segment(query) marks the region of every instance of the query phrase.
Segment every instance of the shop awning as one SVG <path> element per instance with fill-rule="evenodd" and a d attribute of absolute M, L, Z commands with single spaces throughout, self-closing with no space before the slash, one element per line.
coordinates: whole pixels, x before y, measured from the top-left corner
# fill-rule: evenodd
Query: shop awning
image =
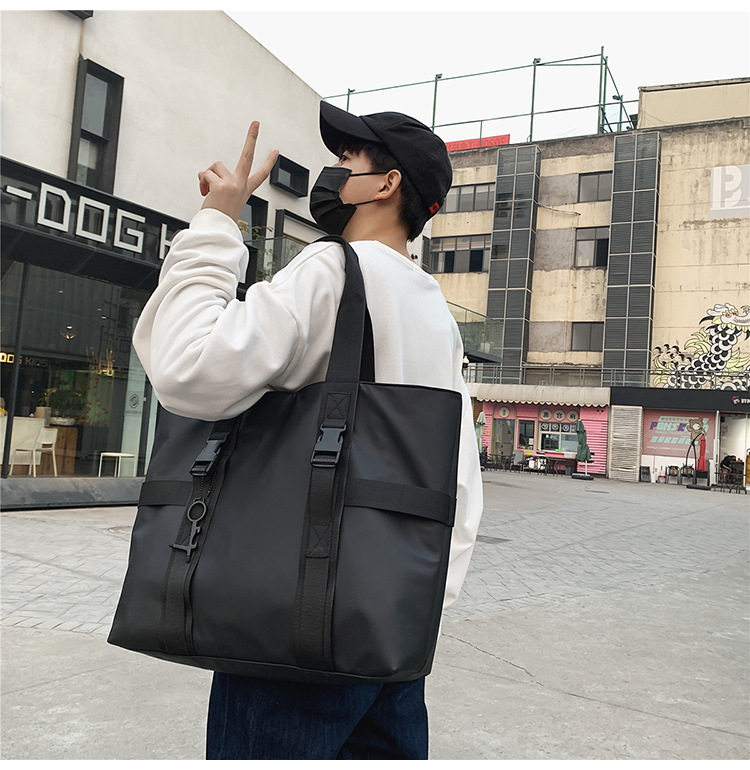
<path fill-rule="evenodd" d="M 505 384 L 467 383 L 469 394 L 474 398 L 480 401 L 580 406 L 608 406 L 610 402 L 610 389 L 605 387 L 587 387 Z"/>

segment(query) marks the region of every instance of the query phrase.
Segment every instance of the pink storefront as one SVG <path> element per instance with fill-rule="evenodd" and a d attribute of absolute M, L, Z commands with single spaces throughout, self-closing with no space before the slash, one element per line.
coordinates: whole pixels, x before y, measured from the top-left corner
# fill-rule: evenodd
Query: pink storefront
<path fill-rule="evenodd" d="M 585 426 L 588 445 L 593 456 L 586 469 L 588 473 L 606 475 L 607 462 L 608 406 L 522 403 L 482 401 L 482 409 L 485 419 L 482 440 L 482 444 L 490 455 L 508 457 L 517 449 L 528 455 L 549 453 L 553 455 L 563 453 L 567 458 L 574 457 L 578 447 L 577 423 L 580 419 Z M 580 462 L 578 470 L 583 471 L 585 466 Z"/>

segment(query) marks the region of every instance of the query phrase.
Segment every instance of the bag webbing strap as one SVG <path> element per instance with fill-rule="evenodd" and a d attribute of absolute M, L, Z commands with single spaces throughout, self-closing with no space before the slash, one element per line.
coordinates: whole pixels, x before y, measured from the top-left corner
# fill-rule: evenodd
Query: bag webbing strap
<path fill-rule="evenodd" d="M 345 264 L 345 281 L 337 315 L 331 352 L 326 377 L 327 382 L 356 382 L 357 380 L 374 382 L 374 351 L 372 326 L 366 300 L 364 282 L 356 252 L 346 240 L 339 236 L 323 236 L 319 241 L 332 241 L 340 244 L 344 250 Z"/>
<path fill-rule="evenodd" d="M 186 506 L 191 497 L 193 490 L 193 482 L 170 480 L 149 480 L 142 483 L 137 506 L 160 506 L 169 505 Z"/>
<path fill-rule="evenodd" d="M 369 479 L 351 479 L 347 480 L 344 506 L 364 507 L 391 511 L 429 519 L 449 526 L 453 525 L 455 514 L 455 499 L 446 493 L 425 488 Z"/>
<path fill-rule="evenodd" d="M 341 505 L 336 499 L 336 473 L 345 445 L 344 437 L 354 399 L 351 392 L 329 392 L 323 402 L 319 436 L 311 458 L 312 466 L 303 533 L 298 582 L 295 602 L 296 608 L 294 651 L 299 667 L 321 670 L 333 670 L 331 643 L 331 618 Z"/>
<path fill-rule="evenodd" d="M 190 601 L 190 581 L 197 565 L 223 479 L 226 460 L 231 451 L 236 432 L 232 435 L 233 420 L 223 420 L 214 424 L 205 446 L 194 462 L 190 472 L 193 478 L 192 489 L 174 543 L 170 544 L 172 552 L 165 575 L 162 591 L 162 604 L 158 635 L 159 648 L 162 652 L 177 655 L 193 655 L 192 632 L 192 607 Z M 175 492 L 178 488 L 171 481 L 168 486 L 161 486 L 161 491 Z M 148 487 L 147 494 L 158 487 Z"/>
<path fill-rule="evenodd" d="M 345 478 L 358 381 L 375 382 L 373 332 L 366 301 L 364 282 L 356 253 L 349 243 L 339 236 L 326 236 L 318 240 L 339 242 L 345 252 L 345 282 L 338 310 L 326 379 L 332 388 L 322 401 L 320 414 L 320 433 L 311 458 L 312 465 L 303 532 L 295 606 L 295 627 L 294 650 L 299 667 L 317 670 L 333 670 L 331 630 L 340 519 L 343 508 L 343 489 L 338 489 Z"/>
<path fill-rule="evenodd" d="M 452 524 L 455 507 L 454 499 L 446 493 L 423 488 L 367 479 L 351 479 L 347 480 L 344 506 L 366 507 L 392 511 L 431 519 L 448 525 Z M 143 483 L 137 506 L 187 505 L 193 491 L 193 484 L 189 482 L 169 480 L 151 480 Z"/>

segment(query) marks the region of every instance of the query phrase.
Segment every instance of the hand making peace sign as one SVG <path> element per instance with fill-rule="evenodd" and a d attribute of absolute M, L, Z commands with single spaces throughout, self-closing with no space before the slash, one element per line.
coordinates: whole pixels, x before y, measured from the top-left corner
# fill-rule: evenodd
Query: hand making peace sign
<path fill-rule="evenodd" d="M 279 153 L 274 149 L 259 170 L 251 174 L 255 148 L 259 130 L 259 123 L 255 121 L 250 125 L 241 156 L 234 172 L 230 172 L 222 162 L 216 162 L 204 171 L 198 174 L 201 195 L 205 198 L 201 208 L 214 208 L 229 216 L 235 221 L 239 219 L 242 209 L 250 196 L 269 175 Z"/>

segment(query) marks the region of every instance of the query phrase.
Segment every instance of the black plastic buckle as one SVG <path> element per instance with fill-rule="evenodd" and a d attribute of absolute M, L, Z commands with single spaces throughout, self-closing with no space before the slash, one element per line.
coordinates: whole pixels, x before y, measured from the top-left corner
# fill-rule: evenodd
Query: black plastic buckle
<path fill-rule="evenodd" d="M 216 438 L 208 438 L 206 445 L 195 460 L 190 470 L 191 476 L 205 476 L 209 474 L 218 458 L 221 447 L 229 434 L 224 434 Z"/>
<path fill-rule="evenodd" d="M 339 459 L 343 441 L 342 435 L 346 429 L 346 425 L 339 427 L 320 426 L 322 433 L 317 440 L 311 459 L 311 463 L 314 467 L 327 468 L 335 467 Z"/>

